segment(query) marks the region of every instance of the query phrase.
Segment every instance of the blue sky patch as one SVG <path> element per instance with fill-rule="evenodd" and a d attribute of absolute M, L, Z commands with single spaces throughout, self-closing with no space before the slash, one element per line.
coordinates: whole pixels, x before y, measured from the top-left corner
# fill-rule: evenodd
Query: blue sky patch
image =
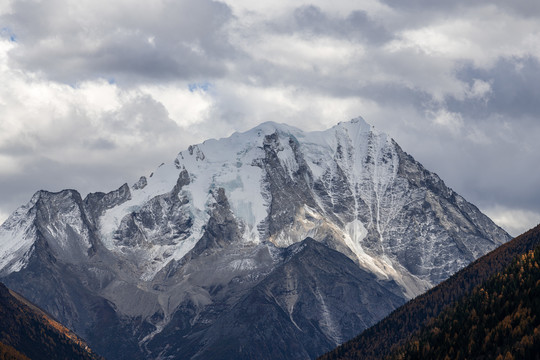
<path fill-rule="evenodd" d="M 187 84 L 190 92 L 194 92 L 198 90 L 203 90 L 201 91 L 206 92 L 213 86 L 212 83 L 206 81 L 200 82 L 199 82 Z"/>
<path fill-rule="evenodd" d="M 0 29 L 0 37 L 7 38 L 12 42 L 17 42 L 15 33 L 9 28 L 8 27 L 4 27 Z"/>

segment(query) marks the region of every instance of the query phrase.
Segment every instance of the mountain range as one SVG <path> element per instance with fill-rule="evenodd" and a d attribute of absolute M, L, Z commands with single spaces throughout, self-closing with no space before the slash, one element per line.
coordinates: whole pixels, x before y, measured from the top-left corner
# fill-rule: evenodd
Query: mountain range
<path fill-rule="evenodd" d="M 509 240 L 511 236 L 402 150 L 393 139 L 358 118 L 323 131 L 307 132 L 284 124 L 264 123 L 244 133 L 192 146 L 132 185 L 125 184 L 109 193 L 92 193 L 83 198 L 76 190 L 38 191 L 28 203 L 18 208 L 0 228 L 0 279 L 86 339 L 93 349 L 108 359 L 155 359 L 182 358 L 205 359 L 299 359 L 316 357 L 361 332 L 410 299 L 433 287 L 471 262 Z"/>

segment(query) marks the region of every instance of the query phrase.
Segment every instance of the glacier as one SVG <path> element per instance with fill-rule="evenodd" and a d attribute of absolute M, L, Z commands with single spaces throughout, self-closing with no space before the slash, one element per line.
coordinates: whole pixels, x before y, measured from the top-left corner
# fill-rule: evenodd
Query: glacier
<path fill-rule="evenodd" d="M 266 122 L 248 131 L 191 146 L 130 186 L 126 184 L 108 193 L 91 193 L 83 200 L 74 189 L 55 193 L 40 191 L 0 227 L 0 278 L 86 337 L 94 348 L 114 358 L 123 358 L 118 348 L 95 335 L 112 321 L 113 328 L 124 334 L 131 358 L 165 358 L 180 355 L 201 359 L 214 353 L 220 334 L 235 313 L 241 320 L 256 307 L 267 304 L 261 312 L 276 321 L 276 326 L 299 342 L 298 347 L 275 343 L 278 358 L 307 358 L 332 347 L 370 325 L 402 303 L 426 291 L 482 255 L 510 239 L 509 235 L 405 152 L 389 135 L 378 131 L 360 117 L 323 131 L 307 132 L 285 124 Z M 244 319 L 237 336 L 259 336 L 271 341 L 256 319 Z M 238 348 L 247 356 L 260 357 L 251 346 L 231 338 L 231 358 L 241 358 Z M 346 304 L 339 302 L 335 292 L 345 292 Z M 50 286 L 60 298 L 45 293 Z M 75 296 L 86 295 L 84 302 Z"/>

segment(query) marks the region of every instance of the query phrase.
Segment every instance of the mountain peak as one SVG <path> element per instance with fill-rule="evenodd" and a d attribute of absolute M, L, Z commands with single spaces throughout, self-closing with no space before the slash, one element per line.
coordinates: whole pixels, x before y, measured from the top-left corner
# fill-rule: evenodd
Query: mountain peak
<path fill-rule="evenodd" d="M 373 128 L 373 125 L 369 124 L 363 117 L 360 116 L 353 118 L 348 121 L 337 122 L 339 123 L 336 125 L 343 125 L 350 124 L 356 126 L 369 127 Z"/>
<path fill-rule="evenodd" d="M 272 133 L 276 131 L 281 131 L 286 133 L 291 131 L 296 132 L 301 131 L 301 130 L 297 128 L 284 123 L 279 123 L 272 121 L 267 121 L 258 125 L 252 129 L 247 131 L 248 133 L 254 131 L 261 131 L 267 135 Z"/>
<path fill-rule="evenodd" d="M 218 319 L 228 319 L 242 307 L 243 326 L 248 326 L 254 315 L 273 329 L 259 334 L 264 343 L 274 344 L 269 334 L 286 331 L 286 338 L 294 339 L 299 354 L 310 348 L 322 351 L 374 323 L 394 305 L 418 295 L 510 238 L 506 233 L 403 151 L 386 134 L 379 132 L 359 117 L 322 131 L 309 132 L 284 124 L 266 122 L 246 132 L 189 146 L 170 163 L 161 164 L 150 177 L 107 193 L 89 194 L 84 201 L 70 192 L 50 193 L 39 195 L 39 206 L 23 206 L 0 229 L 0 278 L 89 337 L 107 357 L 122 358 L 192 357 L 218 350 L 202 348 L 207 344 L 218 344 L 213 337 L 231 325 Z M 361 302 L 366 306 L 354 313 L 358 297 L 341 293 L 347 276 L 355 276 L 364 289 L 372 289 Z M 348 274 L 328 271 L 299 275 L 324 261 L 328 269 L 348 267 Z M 241 346 L 253 358 L 265 358 L 251 339 Z M 378 305 L 382 293 L 391 292 L 397 298 L 383 312 Z M 306 301 L 317 302 L 315 315 L 301 309 Z M 348 303 L 341 308 L 329 308 L 337 294 Z M 264 292 L 257 284 L 272 278 Z M 103 329 L 119 336 L 103 336 Z M 306 276 L 317 283 L 307 286 Z M 120 337 L 123 348 L 113 342 Z M 254 301 L 244 302 L 248 293 Z M 279 323 L 265 321 L 278 317 Z M 317 334 L 308 339 L 303 334 Z"/>

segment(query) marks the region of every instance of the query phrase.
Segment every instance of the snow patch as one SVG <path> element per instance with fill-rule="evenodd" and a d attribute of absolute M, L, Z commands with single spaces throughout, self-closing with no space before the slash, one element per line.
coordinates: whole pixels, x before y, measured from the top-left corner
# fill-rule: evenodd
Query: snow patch
<path fill-rule="evenodd" d="M 234 260 L 229 263 L 229 268 L 235 271 L 238 271 L 253 270 L 257 268 L 257 265 L 254 259 L 246 258 L 244 259 L 240 259 Z"/>
<path fill-rule="evenodd" d="M 35 215 L 34 206 L 39 198 L 39 193 L 36 193 L 29 203 L 18 208 L 0 227 L 0 271 L 5 271 L 6 274 L 19 271 L 25 267 L 31 254 L 31 248 L 35 240 L 36 231 L 34 225 Z"/>

